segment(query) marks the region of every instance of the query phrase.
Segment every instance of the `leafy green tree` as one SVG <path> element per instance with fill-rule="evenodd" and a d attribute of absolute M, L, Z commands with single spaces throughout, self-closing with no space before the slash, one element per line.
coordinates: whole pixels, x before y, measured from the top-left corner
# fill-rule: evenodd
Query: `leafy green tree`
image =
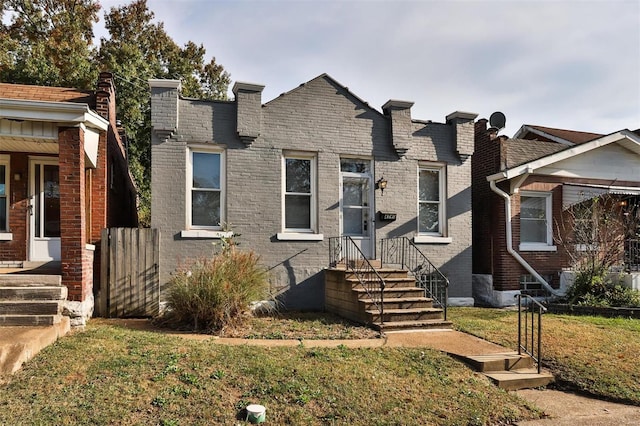
<path fill-rule="evenodd" d="M 215 62 L 215 57 L 205 64 L 205 48 L 190 41 L 183 47 L 178 46 L 165 31 L 163 24 L 153 22 L 154 14 L 148 9 L 146 0 L 136 0 L 128 5 L 111 9 L 105 16 L 105 25 L 110 35 L 109 39 L 102 38 L 98 58 L 104 69 L 112 71 L 116 77 L 119 114 L 123 119 L 127 134 L 131 140 L 130 153 L 132 172 L 137 181 L 141 198 L 141 222 L 148 223 L 149 219 L 150 193 L 150 94 L 147 83 L 150 78 L 182 79 L 182 92 L 184 96 L 206 99 L 225 99 L 230 79 L 223 67 Z"/>
<path fill-rule="evenodd" d="M 0 17 L 2 21 L 0 35 L 0 77 L 2 81 L 55 86 L 68 86 L 87 89 L 94 85 L 98 72 L 94 59 L 95 49 L 92 44 L 93 36 L 93 24 L 98 21 L 99 3 L 94 0 L 0 0 Z"/>
<path fill-rule="evenodd" d="M 130 167 L 137 184 L 140 196 L 140 218 L 142 224 L 148 224 L 150 219 L 150 94 L 147 81 L 153 78 L 178 79 L 182 81 L 182 92 L 184 96 L 205 99 L 225 99 L 230 81 L 229 74 L 212 57 L 207 63 L 205 48 L 190 41 L 182 47 L 178 46 L 166 32 L 162 23 L 154 22 L 154 13 L 148 9 L 147 0 L 135 0 L 127 5 L 112 8 L 105 13 L 105 26 L 109 34 L 109 38 L 101 38 L 99 49 L 93 46 L 93 27 L 101 7 L 98 0 L 0 0 L 0 81 L 90 89 L 94 87 L 99 70 L 111 71 L 114 75 L 118 99 L 118 115 L 124 125 L 129 142 Z"/>

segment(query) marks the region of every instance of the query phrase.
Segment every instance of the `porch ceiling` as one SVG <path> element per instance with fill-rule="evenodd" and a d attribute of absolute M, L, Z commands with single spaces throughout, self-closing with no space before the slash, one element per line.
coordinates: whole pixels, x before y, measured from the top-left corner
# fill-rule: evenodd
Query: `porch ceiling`
<path fill-rule="evenodd" d="M 16 137 L 0 136 L 0 146 L 2 147 L 1 151 L 12 152 L 25 152 L 30 153 L 53 154 L 58 154 L 58 144 L 56 140 L 37 138 L 26 138 Z"/>

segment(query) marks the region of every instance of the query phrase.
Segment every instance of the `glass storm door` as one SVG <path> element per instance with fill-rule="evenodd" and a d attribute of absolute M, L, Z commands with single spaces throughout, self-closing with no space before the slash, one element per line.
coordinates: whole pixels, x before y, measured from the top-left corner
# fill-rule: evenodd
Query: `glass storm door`
<path fill-rule="evenodd" d="M 60 203 L 59 180 L 59 168 L 56 160 L 32 160 L 30 164 L 30 190 L 31 196 L 29 209 L 30 221 L 30 245 L 29 252 L 31 261 L 43 261 L 60 260 L 61 256 L 60 239 Z"/>
<path fill-rule="evenodd" d="M 373 242 L 372 209 L 372 190 L 370 168 L 370 160 L 361 160 L 341 159 L 341 198 L 340 203 L 341 235 L 350 236 L 366 257 L 370 259 L 374 256 Z"/>

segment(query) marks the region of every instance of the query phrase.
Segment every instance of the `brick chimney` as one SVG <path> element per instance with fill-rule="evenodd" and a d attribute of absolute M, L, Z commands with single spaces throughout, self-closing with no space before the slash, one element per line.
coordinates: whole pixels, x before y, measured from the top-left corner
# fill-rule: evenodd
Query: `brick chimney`
<path fill-rule="evenodd" d="M 384 114 L 390 117 L 391 138 L 395 151 L 401 159 L 411 147 L 411 135 L 412 131 L 411 120 L 411 109 L 413 102 L 397 100 L 388 100 L 382 107 Z"/>
<path fill-rule="evenodd" d="M 262 111 L 261 94 L 265 86 L 251 83 L 236 82 L 232 90 L 235 96 L 235 100 L 237 109 L 237 133 L 241 140 L 248 146 L 260 135 L 262 122 Z"/>
<path fill-rule="evenodd" d="M 98 78 L 96 94 L 96 106 L 95 108 L 97 113 L 108 121 L 113 126 L 115 123 L 110 122 L 115 118 L 116 111 L 115 110 L 115 89 L 113 81 L 113 75 L 108 72 L 101 72 Z"/>
<path fill-rule="evenodd" d="M 149 83 L 151 91 L 151 122 L 152 128 L 161 141 L 164 141 L 171 137 L 178 128 L 178 107 L 181 84 L 179 80 L 150 79 Z"/>
<path fill-rule="evenodd" d="M 450 114 L 446 117 L 447 124 L 453 127 L 453 134 L 456 151 L 462 162 L 466 161 L 474 152 L 474 144 L 475 128 L 474 121 L 477 116 L 475 113 L 457 111 Z"/>

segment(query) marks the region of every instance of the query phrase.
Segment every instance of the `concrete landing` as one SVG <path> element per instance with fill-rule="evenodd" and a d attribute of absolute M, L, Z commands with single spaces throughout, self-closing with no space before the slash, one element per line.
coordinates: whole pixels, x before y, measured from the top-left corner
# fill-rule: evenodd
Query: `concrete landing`
<path fill-rule="evenodd" d="M 65 316 L 60 323 L 49 326 L 13 326 L 0 327 L 0 375 L 10 375 L 19 369 L 24 363 L 32 358 L 45 347 L 53 343 L 59 338 L 67 334 L 70 329 L 70 318 Z"/>

